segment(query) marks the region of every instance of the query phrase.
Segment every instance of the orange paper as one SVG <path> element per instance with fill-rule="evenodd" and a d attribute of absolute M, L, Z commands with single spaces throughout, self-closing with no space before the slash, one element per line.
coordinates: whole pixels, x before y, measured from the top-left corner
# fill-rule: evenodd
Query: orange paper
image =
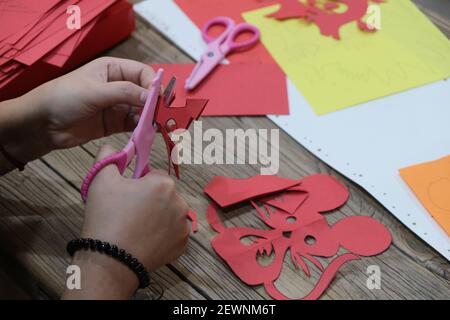
<path fill-rule="evenodd" d="M 447 157 L 437 160 L 400 169 L 400 174 L 427 210 L 450 237 L 450 156 Z"/>

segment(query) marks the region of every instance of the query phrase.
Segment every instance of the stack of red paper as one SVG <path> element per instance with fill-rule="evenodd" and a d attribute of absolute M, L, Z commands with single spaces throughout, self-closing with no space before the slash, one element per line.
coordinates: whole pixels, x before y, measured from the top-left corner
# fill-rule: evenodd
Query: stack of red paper
<path fill-rule="evenodd" d="M 126 1 L 120 0 L 0 0 L 0 100 L 7 99 L 19 95 L 41 83 L 66 72 L 127 37 L 134 28 L 134 18 L 132 8 Z M 79 29 L 76 25 L 79 20 Z"/>

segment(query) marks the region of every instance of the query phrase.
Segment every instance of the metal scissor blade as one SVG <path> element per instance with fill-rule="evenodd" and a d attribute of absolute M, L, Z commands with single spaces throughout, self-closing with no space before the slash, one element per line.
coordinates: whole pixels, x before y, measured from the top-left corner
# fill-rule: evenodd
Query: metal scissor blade
<path fill-rule="evenodd" d="M 165 106 L 170 106 L 173 101 L 175 97 L 174 90 L 176 84 L 177 78 L 173 76 L 170 80 L 166 88 L 163 93 L 163 97 Z"/>

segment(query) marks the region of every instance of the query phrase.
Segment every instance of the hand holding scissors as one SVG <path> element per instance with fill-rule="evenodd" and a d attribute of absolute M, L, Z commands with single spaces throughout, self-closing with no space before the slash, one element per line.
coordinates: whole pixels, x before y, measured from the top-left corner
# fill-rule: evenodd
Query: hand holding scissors
<path fill-rule="evenodd" d="M 245 23 L 236 24 L 231 18 L 225 17 L 216 17 L 216 18 L 209 20 L 202 29 L 202 38 L 208 43 L 208 47 L 206 51 L 202 56 L 189 78 L 186 81 L 185 89 L 190 90 L 194 89 L 199 83 L 205 79 L 207 75 L 213 71 L 231 51 L 247 49 L 256 44 L 260 38 L 260 33 L 258 28 L 249 24 Z M 219 36 L 215 37 L 209 36 L 208 32 L 212 27 L 217 25 L 221 25 L 225 26 L 225 30 Z M 250 33 L 253 35 L 250 39 L 238 42 L 236 40 L 242 33 Z"/>
<path fill-rule="evenodd" d="M 84 201 L 86 201 L 90 185 L 96 176 L 102 169 L 111 164 L 115 164 L 118 167 L 120 174 L 123 174 L 126 168 L 136 155 L 136 164 L 132 179 L 137 179 L 150 172 L 149 155 L 158 129 L 155 123 L 155 114 L 160 94 L 164 72 L 164 69 L 159 69 L 150 87 L 150 91 L 139 122 L 132 135 L 129 141 L 123 150 L 116 153 L 108 157 L 97 163 L 91 168 L 83 182 L 81 189 L 81 194 Z M 165 105 L 170 105 L 173 99 L 173 90 L 176 78 L 172 78 L 163 95 Z"/>

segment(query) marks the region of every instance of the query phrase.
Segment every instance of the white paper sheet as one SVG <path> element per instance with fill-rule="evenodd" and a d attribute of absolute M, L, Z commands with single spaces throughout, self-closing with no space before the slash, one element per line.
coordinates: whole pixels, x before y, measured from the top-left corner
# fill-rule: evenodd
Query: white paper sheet
<path fill-rule="evenodd" d="M 363 104 L 358 106 L 321 116 L 317 116 L 291 82 L 287 79 L 291 114 L 287 116 L 268 116 L 273 122 L 322 160 L 332 167 L 363 187 L 381 203 L 405 225 L 439 252 L 450 261 L 450 239 L 422 206 L 398 174 L 398 169 L 410 165 L 436 159 L 450 154 L 450 81 L 443 81 Z M 205 47 L 199 30 L 172 0 L 150 0 L 142 2 L 135 6 L 135 11 L 152 24 L 195 60 L 200 57 Z"/>

